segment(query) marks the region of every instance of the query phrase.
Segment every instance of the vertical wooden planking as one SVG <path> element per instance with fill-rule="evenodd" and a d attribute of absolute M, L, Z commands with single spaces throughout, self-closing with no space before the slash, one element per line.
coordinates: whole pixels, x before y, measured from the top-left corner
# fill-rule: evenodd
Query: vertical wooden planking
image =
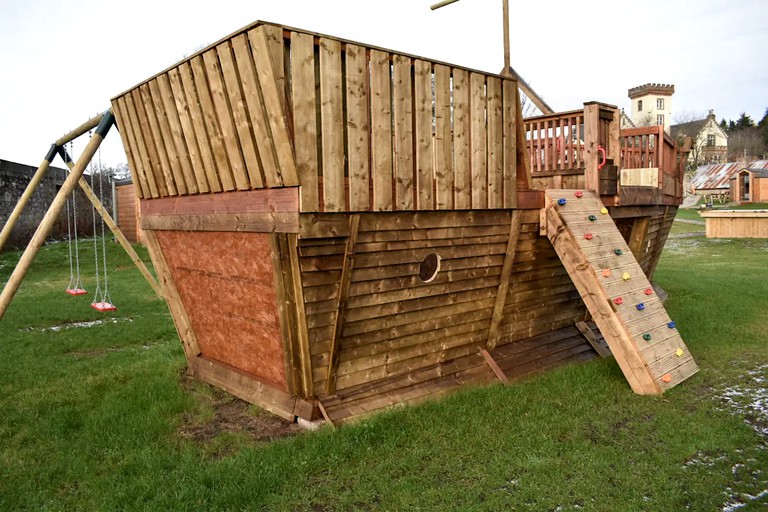
<path fill-rule="evenodd" d="M 210 62 L 210 55 L 214 52 L 208 51 L 203 54 L 192 58 L 190 62 L 198 98 L 202 113 L 202 117 L 209 142 L 211 147 L 214 165 L 211 169 L 215 169 L 224 191 L 230 191 L 235 189 L 235 183 L 233 178 L 232 167 L 224 145 L 224 139 L 225 135 L 222 131 L 222 127 L 217 117 L 216 109 L 213 103 L 212 93 L 205 67 L 206 67 L 205 56 Z"/>
<path fill-rule="evenodd" d="M 371 73 L 371 123 L 372 143 L 371 148 L 373 180 L 373 211 L 392 211 L 392 190 L 393 176 L 391 88 L 391 81 L 389 53 L 371 49 L 370 55 Z"/>
<path fill-rule="evenodd" d="M 346 99 L 347 113 L 346 124 L 348 163 L 350 211 L 366 211 L 370 209 L 370 171 L 370 134 L 368 89 L 369 85 L 368 76 L 368 62 L 365 48 L 347 43 L 346 48 Z"/>
<path fill-rule="evenodd" d="M 232 38 L 232 45 L 243 91 L 244 99 L 250 116 L 250 120 L 258 152 L 259 162 L 258 174 L 251 175 L 250 179 L 257 184 L 257 188 L 264 187 L 276 187 L 282 185 L 277 167 L 277 157 L 272 143 L 258 79 L 254 66 L 249 41 L 245 34 Z"/>
<path fill-rule="evenodd" d="M 285 70 L 285 54 L 283 32 L 282 27 L 274 25 L 266 24 L 262 26 L 273 69 L 278 96 L 282 103 L 286 119 L 290 118 L 287 99 L 287 94 Z"/>
<path fill-rule="evenodd" d="M 415 132 L 416 190 L 416 210 L 431 210 L 436 208 L 433 195 L 434 176 L 433 139 L 433 103 L 431 62 L 422 60 L 414 60 L 414 95 L 415 103 L 414 108 L 415 120 L 414 124 Z"/>
<path fill-rule="evenodd" d="M 436 64 L 434 68 L 435 80 L 435 166 L 436 188 L 436 209 L 453 209 L 454 204 L 453 189 L 453 165 L 451 95 L 451 75 L 450 70 L 447 66 Z"/>
<path fill-rule="evenodd" d="M 344 149 L 343 104 L 341 62 L 341 43 L 337 40 L 321 37 L 319 58 L 320 68 L 321 126 L 323 193 L 325 211 L 345 211 Z"/>
<path fill-rule="evenodd" d="M 516 178 L 518 172 L 530 173 L 530 169 L 521 169 L 517 167 L 517 151 L 525 151 L 525 139 L 517 140 L 517 90 L 517 82 L 505 78 L 502 82 L 502 119 L 503 145 L 502 149 L 503 171 L 503 208 L 515 208 L 517 204 L 517 193 Z"/>
<path fill-rule="evenodd" d="M 394 118 L 395 190 L 395 210 L 412 210 L 414 203 L 414 171 L 413 148 L 413 108 L 412 97 L 413 93 L 412 80 L 412 63 L 410 58 L 395 54 L 393 64 L 393 96 Z"/>
<path fill-rule="evenodd" d="M 142 136 L 142 128 L 138 120 L 138 118 L 131 93 L 127 93 L 123 98 L 125 102 L 125 107 L 131 122 L 134 139 L 143 171 L 149 193 L 152 198 L 159 197 L 158 190 L 151 168 L 146 146 Z"/>
<path fill-rule="evenodd" d="M 291 90 L 293 110 L 294 142 L 297 170 L 301 187 L 301 212 L 319 212 L 318 184 L 317 119 L 315 81 L 315 64 L 313 36 L 307 34 L 291 32 Z"/>
<path fill-rule="evenodd" d="M 488 77 L 487 81 L 488 143 L 488 208 L 503 208 L 503 125 L 501 80 L 494 77 Z"/>
<path fill-rule="evenodd" d="M 239 141 L 245 168 L 245 175 L 239 174 L 234 175 L 240 189 L 256 188 L 263 188 L 262 174 L 254 135 L 251 128 L 250 117 L 241 87 L 241 80 L 234 59 L 230 42 L 222 43 L 217 49 L 220 64 L 232 114 Z"/>
<path fill-rule="evenodd" d="M 219 56 L 230 54 L 229 42 L 225 42 L 203 54 L 203 59 L 205 66 L 216 115 L 229 161 L 235 188 L 242 190 L 251 189 L 242 150 L 242 143 L 239 139 L 232 108 L 229 103 L 229 93 L 223 77 L 223 71 Z M 233 87 L 239 91 L 239 84 L 235 83 Z"/>
<path fill-rule="evenodd" d="M 471 166 L 471 200 L 473 209 L 487 209 L 488 201 L 487 150 L 486 115 L 486 102 L 485 75 L 478 73 L 470 73 L 470 131 L 471 135 L 470 142 Z"/>
<path fill-rule="evenodd" d="M 531 183 L 530 166 L 528 160 L 528 155 L 523 144 L 526 139 L 526 134 L 522 114 L 519 108 L 520 104 L 520 93 L 516 82 L 513 82 L 513 99 L 510 106 L 513 110 L 513 115 L 514 139 L 511 145 L 517 158 L 515 166 L 515 178 L 517 190 L 526 190 L 531 188 Z M 511 207 L 516 207 L 517 196 L 516 192 L 514 196 L 515 206 Z M 515 143 L 520 140 L 520 144 Z"/>
<path fill-rule="evenodd" d="M 154 181 L 159 196 L 164 197 L 168 195 L 167 189 L 155 143 L 155 135 L 151 129 L 141 96 L 139 89 L 137 88 L 132 90 L 130 94 L 140 128 L 140 133 L 136 134 L 143 139 L 143 143 L 148 161 L 148 172 Z"/>
<path fill-rule="evenodd" d="M 113 110 L 116 117 L 120 135 L 129 165 L 134 177 L 136 194 L 139 199 L 143 199 L 150 196 L 143 168 L 138 155 L 134 155 L 134 148 L 138 151 L 133 134 L 130 119 L 125 109 L 124 97 L 119 97 L 112 100 Z"/>
<path fill-rule="evenodd" d="M 453 95 L 454 99 L 453 118 L 454 175 L 455 201 L 455 209 L 471 209 L 470 168 L 469 139 L 470 132 L 469 105 L 469 87 L 467 71 L 453 68 Z"/>
<path fill-rule="evenodd" d="M 199 193 L 206 193 L 211 191 L 211 187 L 208 182 L 205 172 L 201 153 L 196 138 L 190 110 L 180 73 L 178 69 L 171 69 L 168 73 L 168 81 L 172 94 L 172 98 L 176 106 L 186 147 L 189 153 L 193 175 Z M 161 87 L 164 86 L 162 78 L 160 81 Z"/>
<path fill-rule="evenodd" d="M 163 100 L 164 96 L 160 89 L 159 81 L 160 77 L 148 82 L 150 95 L 160 128 L 163 134 L 164 143 L 169 165 L 174 178 L 175 185 L 178 193 L 184 195 L 195 192 L 187 186 L 187 178 L 183 169 L 184 165 L 189 166 L 188 158 L 186 152 L 182 152 L 180 157 L 176 146 L 179 141 L 175 138 L 180 135 L 180 130 L 175 130 L 172 126 L 169 118 L 173 119 L 178 123 L 178 119 L 175 108 L 167 109 Z"/>
<path fill-rule="evenodd" d="M 282 62 L 276 64 L 282 66 L 278 71 L 269 48 L 266 33 L 263 26 L 249 31 L 248 35 L 252 48 L 255 70 L 263 99 L 264 109 L 269 125 L 271 142 L 274 146 L 280 177 L 283 186 L 295 186 L 299 184 L 292 144 L 288 130 L 287 114 L 284 99 L 284 90 Z"/>
<path fill-rule="evenodd" d="M 173 196 L 178 195 L 176 186 L 164 140 L 168 135 L 161 130 L 158 120 L 158 115 L 162 116 L 162 111 L 156 115 L 156 108 L 151 96 L 148 84 L 145 83 L 138 88 L 144 109 L 152 134 L 153 142 L 158 158 L 159 169 L 161 170 L 163 180 L 167 189 L 167 195 Z"/>
<path fill-rule="evenodd" d="M 207 133 L 206 132 L 200 104 L 198 100 L 197 92 L 191 69 L 189 62 L 184 62 L 178 68 L 180 77 L 190 114 L 191 123 L 200 153 L 203 169 L 211 192 L 221 192 L 222 188 L 214 161 Z"/>

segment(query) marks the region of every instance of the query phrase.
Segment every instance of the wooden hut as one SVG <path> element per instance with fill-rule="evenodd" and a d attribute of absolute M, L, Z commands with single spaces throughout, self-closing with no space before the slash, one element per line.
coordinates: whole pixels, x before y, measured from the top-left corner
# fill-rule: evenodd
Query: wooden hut
<path fill-rule="evenodd" d="M 595 358 L 602 333 L 636 393 L 660 393 L 696 372 L 696 366 L 646 279 L 656 264 L 681 196 L 680 167 L 673 161 L 663 170 L 664 144 L 631 144 L 620 138 L 617 108 L 589 102 L 583 110 L 522 122 L 517 85 L 513 79 L 259 21 L 227 37 L 112 99 L 112 105 L 137 187 L 144 235 L 193 373 L 197 377 L 288 418 L 345 420 L 383 407 L 441 394 L 460 385 L 518 377 L 566 362 Z M 660 177 L 654 186 L 621 186 L 618 169 L 622 157 L 652 158 Z M 585 216 L 595 216 L 592 248 L 582 247 Z M 621 294 L 635 313 L 615 305 Z M 608 170 L 598 171 L 602 155 L 608 160 Z M 611 216 L 599 213 L 604 204 L 611 208 Z M 633 308 L 644 300 L 645 314 Z"/>

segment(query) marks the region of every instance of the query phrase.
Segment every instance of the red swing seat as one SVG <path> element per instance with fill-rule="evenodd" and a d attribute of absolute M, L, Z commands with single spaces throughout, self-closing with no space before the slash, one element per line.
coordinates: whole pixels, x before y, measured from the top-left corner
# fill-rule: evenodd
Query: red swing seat
<path fill-rule="evenodd" d="M 95 302 L 91 304 L 91 308 L 101 312 L 116 311 L 117 307 L 112 304 L 108 302 Z"/>
<path fill-rule="evenodd" d="M 83 295 L 88 293 L 87 291 L 81 288 L 69 288 L 65 290 L 66 293 L 74 296 Z"/>

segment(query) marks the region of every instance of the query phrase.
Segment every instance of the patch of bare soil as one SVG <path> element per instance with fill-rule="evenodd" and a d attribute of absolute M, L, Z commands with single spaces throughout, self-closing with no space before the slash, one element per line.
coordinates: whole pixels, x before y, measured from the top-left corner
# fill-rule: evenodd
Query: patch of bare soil
<path fill-rule="evenodd" d="M 178 433 L 183 437 L 199 443 L 209 443 L 214 441 L 222 434 L 243 434 L 256 441 L 271 441 L 295 435 L 302 431 L 299 426 L 262 410 L 219 389 L 210 387 L 203 391 L 202 386 L 207 386 L 186 375 L 182 377 L 184 387 L 195 396 L 203 408 L 210 408 L 214 411 L 212 416 L 195 412 L 185 413 Z"/>

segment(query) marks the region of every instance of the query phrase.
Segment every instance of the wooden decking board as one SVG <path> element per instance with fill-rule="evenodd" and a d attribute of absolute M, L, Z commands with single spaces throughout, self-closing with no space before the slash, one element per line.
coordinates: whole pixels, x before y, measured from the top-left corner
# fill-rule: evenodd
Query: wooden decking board
<path fill-rule="evenodd" d="M 634 391 L 643 394 L 660 394 L 696 373 L 698 368 L 676 329 L 668 329 L 669 316 L 655 292 L 646 295 L 645 290 L 653 288 L 610 216 L 601 214 L 602 202 L 594 192 L 583 191 L 583 197 L 575 202 L 569 199 L 564 205 L 558 204 L 558 198 L 573 197 L 575 190 L 547 190 L 544 214 L 547 235 L 571 276 L 584 301 L 598 325 Z M 588 241 L 583 235 L 599 229 L 599 234 Z M 611 269 L 611 276 L 602 276 L 603 269 Z M 625 271 L 631 276 L 626 282 L 621 276 Z M 590 222 L 585 215 L 595 215 L 596 220 Z M 621 249 L 622 255 L 615 255 L 614 249 Z M 623 302 L 617 305 L 614 300 L 620 297 Z M 652 337 L 649 341 L 642 337 L 648 334 Z M 684 353 L 678 357 L 678 349 L 682 349 Z M 672 379 L 664 383 L 664 375 Z M 644 306 L 642 310 L 637 308 L 641 302 Z"/>

